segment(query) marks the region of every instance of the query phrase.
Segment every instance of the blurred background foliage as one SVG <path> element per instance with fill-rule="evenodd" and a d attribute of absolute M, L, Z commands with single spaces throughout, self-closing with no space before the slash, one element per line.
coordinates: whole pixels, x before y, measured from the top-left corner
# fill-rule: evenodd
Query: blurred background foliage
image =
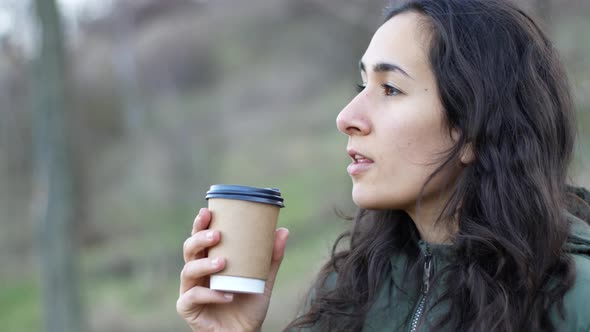
<path fill-rule="evenodd" d="M 292 230 L 285 259 L 279 275 L 264 331 L 278 331 L 293 315 L 318 267 L 327 258 L 333 241 L 348 225 L 333 210 L 353 214 L 345 150 L 346 138 L 335 129 L 335 116 L 354 94 L 354 85 L 358 80 L 357 63 L 381 19 L 381 12 L 387 0 L 256 0 L 246 1 L 166 0 L 57 0 L 64 33 L 65 133 L 69 152 L 69 176 L 72 186 L 73 240 L 85 331 L 188 331 L 175 312 L 179 273 L 182 267 L 182 242 L 189 236 L 195 213 L 206 204 L 204 193 L 212 183 L 228 183 L 278 187 L 284 192 L 287 208 L 281 211 L 279 224 Z M 0 0 L 0 267 L 0 325 L 3 331 L 32 332 L 44 330 L 39 239 L 43 236 L 36 214 L 33 139 L 34 60 L 39 54 L 42 28 L 31 0 Z M 571 181 L 589 185 L 588 128 L 590 121 L 590 2 L 583 0 L 531 0 L 517 2 L 529 12 L 539 16 L 563 57 L 572 81 L 579 118 L 580 136 Z"/>

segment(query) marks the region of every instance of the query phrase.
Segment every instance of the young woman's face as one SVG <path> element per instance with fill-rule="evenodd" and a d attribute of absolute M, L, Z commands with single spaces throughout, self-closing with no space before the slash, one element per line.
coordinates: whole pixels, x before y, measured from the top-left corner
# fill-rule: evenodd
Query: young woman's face
<path fill-rule="evenodd" d="M 360 63 L 363 89 L 337 116 L 337 128 L 349 137 L 347 149 L 354 161 L 347 168 L 353 182 L 352 200 L 361 208 L 374 209 L 394 209 L 413 210 L 420 191 L 429 176 L 440 164 L 453 143 L 444 119 L 444 112 L 438 93 L 438 88 L 427 58 L 429 31 L 420 15 L 412 12 L 397 15 L 385 23 L 376 31 Z M 425 190 L 422 203 L 435 202 L 445 193 L 441 189 L 456 176 L 457 169 L 441 173 L 431 181 Z"/>

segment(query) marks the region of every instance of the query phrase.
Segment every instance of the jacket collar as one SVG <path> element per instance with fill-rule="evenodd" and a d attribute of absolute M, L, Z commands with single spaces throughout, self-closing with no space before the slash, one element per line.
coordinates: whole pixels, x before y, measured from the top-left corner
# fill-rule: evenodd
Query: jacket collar
<path fill-rule="evenodd" d="M 571 207 L 571 212 L 565 212 L 570 225 L 570 233 L 567 241 L 564 248 L 570 253 L 576 253 L 590 256 L 590 226 L 588 223 L 590 220 L 590 193 L 587 189 L 580 187 L 574 187 L 570 186 L 567 190 L 579 198 L 580 202 Z"/>

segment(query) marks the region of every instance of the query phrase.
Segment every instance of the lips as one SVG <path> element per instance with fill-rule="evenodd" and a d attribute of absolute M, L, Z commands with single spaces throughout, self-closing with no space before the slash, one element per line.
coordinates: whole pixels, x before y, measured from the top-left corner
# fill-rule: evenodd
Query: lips
<path fill-rule="evenodd" d="M 348 173 L 352 176 L 360 174 L 370 169 L 374 162 L 373 160 L 359 152 L 350 148 L 346 150 L 348 154 L 351 158 L 352 162 L 347 168 Z"/>
<path fill-rule="evenodd" d="M 373 163 L 373 160 L 372 160 L 366 156 L 357 151 L 353 149 L 347 149 L 347 152 L 348 154 L 352 159 L 354 163 Z"/>

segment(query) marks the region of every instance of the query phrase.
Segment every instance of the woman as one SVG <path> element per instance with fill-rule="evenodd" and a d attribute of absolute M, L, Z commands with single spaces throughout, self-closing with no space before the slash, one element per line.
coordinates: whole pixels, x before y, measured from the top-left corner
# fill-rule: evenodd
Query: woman
<path fill-rule="evenodd" d="M 330 261 L 323 267 L 299 316 L 286 328 L 290 330 L 351 331 L 590 331 L 590 311 L 583 301 L 590 297 L 590 226 L 566 211 L 589 213 L 588 205 L 565 185 L 574 142 L 574 112 L 564 70 L 548 38 L 530 18 L 508 2 L 496 0 L 414 0 L 390 10 L 383 25 L 377 30 L 360 62 L 361 77 L 360 92 L 338 115 L 337 128 L 349 137 L 347 151 L 353 161 L 347 168 L 353 182 L 352 198 L 359 207 L 352 229 L 338 239 L 351 237 L 346 250 L 334 250 Z M 177 309 L 194 331 L 222 330 L 247 331 L 259 329 L 266 315 L 274 279 L 282 259 L 288 230 L 277 230 L 270 281 L 264 296 L 225 294 L 205 288 L 208 275 L 224 268 L 223 258 L 203 258 L 203 251 L 218 242 L 221 234 L 206 231 L 211 214 L 204 208 L 196 219 L 192 236 L 184 245 L 185 260 Z"/>

